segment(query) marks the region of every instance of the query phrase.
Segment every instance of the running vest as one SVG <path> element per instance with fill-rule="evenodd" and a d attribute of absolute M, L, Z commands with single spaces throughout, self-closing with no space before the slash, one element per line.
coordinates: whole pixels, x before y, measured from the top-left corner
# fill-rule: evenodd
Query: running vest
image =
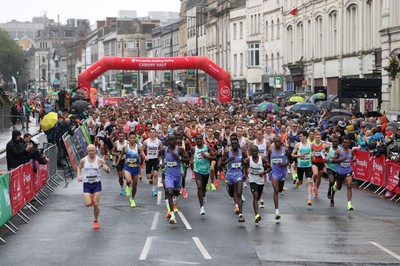
<path fill-rule="evenodd" d="M 324 148 L 322 143 L 321 143 L 318 145 L 316 145 L 315 142 L 313 148 L 314 154 L 314 158 L 313 162 L 324 162 Z"/>
<path fill-rule="evenodd" d="M 97 155 L 93 163 L 89 162 L 88 157 L 87 155 L 85 158 L 85 160 L 82 174 L 84 183 L 89 183 L 98 182 L 102 179 L 101 178 L 98 160 L 98 156 Z"/>
<path fill-rule="evenodd" d="M 246 149 L 244 150 L 248 150 L 248 146 L 246 140 L 245 142 L 245 138 L 243 135 L 239 141 L 239 145 L 240 147 Z"/>
<path fill-rule="evenodd" d="M 159 143 L 157 138 L 155 141 L 153 141 L 149 138 L 147 141 L 147 155 L 149 159 L 156 159 L 158 158 L 159 148 Z"/>
<path fill-rule="evenodd" d="M 337 173 L 341 175 L 346 174 L 347 174 L 353 171 L 351 164 L 352 156 L 350 149 L 349 149 L 347 154 L 345 153 L 343 149 L 342 148 L 339 154 L 338 159 L 345 158 L 347 158 L 343 161 L 338 163 L 337 166 Z"/>
<path fill-rule="evenodd" d="M 161 133 L 160 139 L 163 145 L 163 146 L 167 146 L 166 140 L 167 142 L 168 133 L 167 136 L 165 136 L 162 134 Z"/>
<path fill-rule="evenodd" d="M 260 172 L 264 172 L 264 168 L 261 155 L 258 155 L 258 161 L 256 164 L 253 160 L 252 156 L 250 156 L 250 158 L 249 163 L 250 161 L 249 168 L 249 182 L 251 183 L 255 183 L 259 185 L 263 185 L 264 183 L 264 175 L 262 176 L 259 175 Z"/>
<path fill-rule="evenodd" d="M 169 150 L 168 146 L 165 150 L 164 158 L 165 156 L 166 168 L 165 175 L 172 176 L 180 176 L 180 163 L 181 163 L 179 159 L 177 160 L 174 158 L 168 150 Z M 179 156 L 178 154 L 179 150 L 177 145 L 174 150 L 174 154 L 175 153 Z"/>
<path fill-rule="evenodd" d="M 297 167 L 306 168 L 306 167 L 310 167 L 312 166 L 311 157 L 311 151 L 310 144 L 307 142 L 306 146 L 303 146 L 303 143 L 300 142 L 300 147 L 297 154 L 299 155 L 303 153 L 305 153 L 305 156 L 303 157 L 298 157 L 297 160 Z"/>
<path fill-rule="evenodd" d="M 139 161 L 139 155 L 138 144 L 135 144 L 135 147 L 133 148 L 130 147 L 129 142 L 126 147 L 126 153 L 125 165 L 129 167 L 138 167 Z"/>
<path fill-rule="evenodd" d="M 203 148 L 199 149 L 197 145 L 195 146 L 194 161 L 194 172 L 205 175 L 210 173 L 210 160 L 203 157 L 201 153 L 208 153 L 208 147 L 205 145 L 203 145 Z"/>
<path fill-rule="evenodd" d="M 258 144 L 256 139 L 254 142 L 254 145 L 258 147 L 259 152 L 257 153 L 260 155 L 265 155 L 266 157 L 267 153 L 267 146 L 266 139 L 263 139 L 263 143 L 262 144 Z"/>
<path fill-rule="evenodd" d="M 280 167 L 279 164 L 280 163 L 282 162 L 286 164 L 287 162 L 287 157 L 285 152 L 285 148 L 282 144 L 281 149 L 281 151 L 276 151 L 276 150 L 275 146 L 272 150 L 270 158 L 270 163 L 272 167 L 272 170 L 271 175 L 274 177 L 279 177 L 279 178 L 287 176 L 286 175 L 287 171 L 285 165 L 284 167 Z"/>
<path fill-rule="evenodd" d="M 298 131 L 296 135 L 293 135 L 292 131 L 290 131 L 289 134 L 289 150 L 292 151 L 293 151 L 293 150 L 295 146 L 296 142 L 300 142 L 299 136 L 298 135 Z"/>
<path fill-rule="evenodd" d="M 125 147 L 128 143 L 127 139 L 126 141 L 125 139 L 123 144 L 122 145 L 118 139 L 116 142 L 115 140 L 116 147 L 117 145 L 116 151 L 120 154 L 122 151 L 124 146 Z M 124 156 L 120 159 L 124 159 L 125 158 L 125 154 Z"/>
<path fill-rule="evenodd" d="M 228 157 L 228 159 L 232 159 L 230 158 L 234 157 L 234 160 L 229 162 L 228 161 L 227 174 L 229 176 L 243 175 L 242 168 L 242 152 L 239 148 L 238 152 L 238 155 L 236 156 L 233 155 L 232 150 L 229 150 Z"/>
<path fill-rule="evenodd" d="M 327 154 L 327 159 L 326 168 L 329 169 L 330 169 L 335 172 L 337 171 L 337 163 L 334 163 L 331 161 L 334 156 L 336 152 L 336 150 L 334 150 L 332 146 L 329 149 L 329 150 Z"/>

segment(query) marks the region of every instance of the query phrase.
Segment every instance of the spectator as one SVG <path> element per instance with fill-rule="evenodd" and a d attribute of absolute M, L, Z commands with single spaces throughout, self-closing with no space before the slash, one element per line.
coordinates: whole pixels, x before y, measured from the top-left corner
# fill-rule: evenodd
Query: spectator
<path fill-rule="evenodd" d="M 11 108 L 11 119 L 13 127 L 13 129 L 15 129 L 16 123 L 18 119 L 19 114 L 19 110 L 17 106 L 17 104 L 13 104 Z"/>
<path fill-rule="evenodd" d="M 25 156 L 24 157 L 23 163 L 26 163 L 30 161 L 31 160 L 40 162 L 38 163 L 40 164 L 47 164 L 48 162 L 48 158 L 46 158 L 44 154 L 38 149 L 39 143 L 40 142 L 36 139 L 33 139 L 29 141 L 33 146 L 29 153 Z"/>
<path fill-rule="evenodd" d="M 25 148 L 24 146 L 20 144 L 21 132 L 17 130 L 13 130 L 12 133 L 12 139 L 7 143 L 6 148 L 6 153 L 7 167 L 8 171 L 10 171 L 16 168 L 20 165 L 23 164 L 23 156 L 27 155 L 33 147 L 32 143 L 28 144 Z"/>

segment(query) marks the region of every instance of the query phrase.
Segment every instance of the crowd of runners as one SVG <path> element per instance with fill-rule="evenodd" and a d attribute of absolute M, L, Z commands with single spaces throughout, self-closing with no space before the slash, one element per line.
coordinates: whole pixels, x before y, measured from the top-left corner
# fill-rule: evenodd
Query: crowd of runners
<path fill-rule="evenodd" d="M 285 179 L 290 179 L 288 186 L 292 186 L 296 189 L 304 183 L 307 187 L 307 193 L 303 199 L 305 206 L 312 206 L 314 198 L 322 196 L 329 198 L 330 206 L 335 206 L 335 194 L 345 185 L 347 189 L 347 211 L 353 211 L 352 201 L 352 184 L 353 174 L 352 163 L 354 150 L 362 147 L 361 143 L 367 130 L 363 126 L 365 118 L 351 117 L 330 123 L 329 116 L 313 114 L 307 117 L 287 112 L 283 106 L 279 112 L 267 112 L 251 111 L 246 107 L 248 103 L 238 100 L 230 104 L 222 104 L 206 99 L 200 105 L 176 101 L 173 97 L 127 99 L 123 105 L 99 107 L 87 111 L 89 115 L 88 126 L 94 145 L 89 145 L 87 150 L 88 156 L 82 159 L 78 167 L 78 180 L 84 181 L 85 206 L 95 206 L 95 228 L 99 228 L 98 221 L 101 181 L 99 168 L 109 171 L 106 161 L 110 160 L 117 173 L 116 181 L 120 186 L 119 194 L 129 196 L 129 206 L 135 208 L 141 202 L 136 197 L 138 182 L 147 182 L 152 185 L 148 192 L 149 196 L 157 197 L 159 178 L 165 193 L 166 215 L 170 223 L 176 223 L 175 214 L 178 210 L 179 197 L 188 198 L 186 183 L 190 177 L 196 181 L 200 215 L 206 215 L 205 207 L 207 200 L 206 192 L 224 188 L 232 199 L 232 212 L 236 213 L 238 222 L 246 222 L 243 213 L 243 189 L 249 187 L 253 196 L 254 221 L 258 223 L 261 219 L 258 207 L 263 208 L 266 198 L 263 194 L 264 185 L 269 181 L 273 188 L 273 198 L 275 209 L 275 219 L 279 220 L 281 216 L 279 209 L 279 194 L 285 190 Z M 321 179 L 324 175 L 327 179 L 330 187 L 321 187 Z M 390 136 L 398 136 L 399 129 L 395 128 Z"/>

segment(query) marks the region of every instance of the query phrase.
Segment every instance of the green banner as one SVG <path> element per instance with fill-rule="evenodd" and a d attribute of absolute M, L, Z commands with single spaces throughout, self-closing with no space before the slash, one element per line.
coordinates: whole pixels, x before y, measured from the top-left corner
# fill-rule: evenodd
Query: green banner
<path fill-rule="evenodd" d="M 90 134 L 89 133 L 88 128 L 86 123 L 83 123 L 81 126 L 82 132 L 84 137 L 88 144 L 91 144 Z"/>
<path fill-rule="evenodd" d="M 0 226 L 4 225 L 12 216 L 12 211 L 10 199 L 9 188 L 9 182 L 10 178 L 8 173 L 1 176 L 0 177 Z"/>

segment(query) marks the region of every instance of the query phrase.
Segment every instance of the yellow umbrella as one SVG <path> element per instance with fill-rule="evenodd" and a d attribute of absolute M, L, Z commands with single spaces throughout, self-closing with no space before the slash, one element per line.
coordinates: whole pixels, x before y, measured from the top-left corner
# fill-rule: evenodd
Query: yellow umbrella
<path fill-rule="evenodd" d="M 297 95 L 293 96 L 289 99 L 289 102 L 305 102 L 305 99 L 303 97 L 299 96 L 295 96 Z"/>
<path fill-rule="evenodd" d="M 43 117 L 41 124 L 41 128 L 44 132 L 45 131 L 49 130 L 55 126 L 58 120 L 58 114 L 55 112 L 51 112 L 47 114 Z"/>

